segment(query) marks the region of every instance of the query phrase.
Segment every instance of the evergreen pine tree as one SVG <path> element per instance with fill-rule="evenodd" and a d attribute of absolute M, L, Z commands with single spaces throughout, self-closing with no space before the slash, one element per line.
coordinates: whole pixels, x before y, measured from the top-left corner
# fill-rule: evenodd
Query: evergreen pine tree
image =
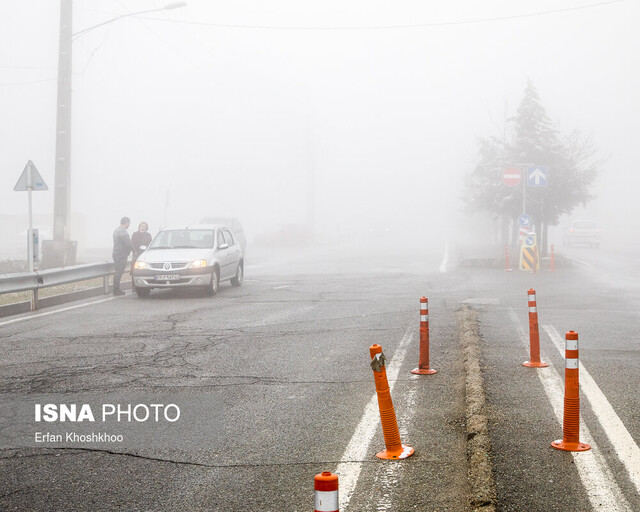
<path fill-rule="evenodd" d="M 523 211 L 522 187 L 508 187 L 502 183 L 501 177 L 504 170 L 512 165 L 520 167 L 525 181 L 528 166 L 545 166 L 548 170 L 546 187 L 526 187 L 526 213 L 532 217 L 538 236 L 542 255 L 547 253 L 547 226 L 557 224 L 561 215 L 569 213 L 580 204 L 584 204 L 593 197 L 589 191 L 603 161 L 595 158 L 596 153 L 589 139 L 585 139 L 577 130 L 563 138 L 549 117 L 532 82 L 528 80 L 522 100 L 517 108 L 516 115 L 508 120 L 513 134 L 512 140 L 499 141 L 495 136 L 480 140 L 479 161 L 467 184 L 465 199 L 470 210 L 475 211 L 483 210 L 512 219 L 514 228 L 517 229 L 517 218 Z"/>

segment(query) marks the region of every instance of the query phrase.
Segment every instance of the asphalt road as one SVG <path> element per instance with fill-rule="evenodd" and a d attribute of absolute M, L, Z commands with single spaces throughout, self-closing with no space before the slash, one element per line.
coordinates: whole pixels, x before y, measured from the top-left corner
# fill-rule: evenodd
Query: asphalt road
<path fill-rule="evenodd" d="M 0 506 L 3 510 L 278 511 L 313 510 L 313 474 L 328 470 L 340 475 L 341 511 L 467 511 L 474 497 L 468 475 L 465 381 L 465 356 L 460 338 L 459 312 L 465 305 L 477 312 L 481 367 L 489 421 L 496 510 L 518 511 L 640 510 L 640 462 L 637 443 L 640 438 L 637 335 L 640 298 L 637 272 L 609 264 L 603 253 L 594 253 L 587 265 L 562 258 L 555 272 L 526 273 L 495 268 L 461 267 L 440 273 L 442 251 L 405 251 L 384 255 L 372 249 L 331 248 L 326 251 L 270 255 L 248 265 L 245 284 L 239 289 L 226 286 L 213 299 L 194 292 L 155 291 L 148 300 L 126 295 L 0 321 L 0 386 L 5 412 L 0 420 Z M 592 451 L 573 455 L 549 447 L 563 432 L 557 411 L 565 364 L 557 341 L 570 328 L 579 332 L 581 362 L 590 379 L 581 375 L 583 432 L 594 445 Z M 106 403 L 175 403 L 183 414 L 177 422 L 34 422 L 34 403 L 89 403 L 96 410 Z M 384 347 L 402 442 L 415 447 L 415 455 L 403 461 L 380 461 L 374 455 L 384 448 L 379 415 L 369 407 L 375 394 L 368 347 L 376 342 Z M 542 357 L 551 367 L 533 370 L 520 364 L 528 358 L 527 289 L 537 289 Z M 418 361 L 418 298 L 429 297 L 432 377 L 410 374 Z M 98 431 L 123 436 L 122 443 L 35 443 L 34 431 Z"/>

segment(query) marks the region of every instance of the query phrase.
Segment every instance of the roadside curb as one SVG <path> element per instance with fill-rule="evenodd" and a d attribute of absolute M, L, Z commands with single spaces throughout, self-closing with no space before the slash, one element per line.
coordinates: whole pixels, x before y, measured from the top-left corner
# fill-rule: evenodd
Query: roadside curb
<path fill-rule="evenodd" d="M 490 442 L 488 430 L 488 421 L 485 410 L 485 397 L 484 384 L 480 367 L 480 340 L 478 326 L 478 312 L 465 305 L 456 312 L 458 330 L 463 352 L 465 374 L 466 428 L 467 458 L 469 469 L 468 475 L 471 491 L 469 501 L 473 511 L 491 512 L 495 511 L 496 497 L 495 483 L 492 470 Z"/>

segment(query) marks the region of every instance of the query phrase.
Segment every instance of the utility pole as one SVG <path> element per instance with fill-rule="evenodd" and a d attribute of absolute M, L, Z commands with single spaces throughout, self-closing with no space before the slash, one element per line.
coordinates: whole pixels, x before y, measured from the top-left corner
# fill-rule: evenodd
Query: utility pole
<path fill-rule="evenodd" d="M 71 157 L 72 81 L 72 27 L 73 17 L 72 0 L 60 0 L 60 20 L 58 66 L 57 107 L 54 194 L 53 240 L 51 244 L 43 244 L 43 266 L 50 267 L 56 267 L 75 263 L 75 244 L 70 241 Z"/>
<path fill-rule="evenodd" d="M 307 171 L 307 225 L 311 236 L 315 238 L 316 224 L 316 157 L 312 129 L 310 125 L 308 125 L 307 132 L 307 153 L 306 157 Z"/>
<path fill-rule="evenodd" d="M 318 146 L 317 137 L 317 121 L 318 117 L 309 93 L 309 89 L 305 87 L 305 96 L 307 100 L 308 108 L 305 119 L 305 154 L 303 160 L 306 170 L 306 225 L 309 232 L 309 236 L 312 241 L 316 242 L 317 204 L 317 150 Z"/>
<path fill-rule="evenodd" d="M 58 72 L 56 142 L 55 167 L 54 214 L 54 225 L 53 234 L 54 240 L 69 240 L 70 195 L 71 147 L 72 79 L 72 0 L 61 0 Z"/>
<path fill-rule="evenodd" d="M 179 8 L 186 6 L 185 1 L 171 2 L 160 8 L 127 13 L 107 20 L 74 33 L 72 29 L 73 17 L 72 0 L 60 0 L 60 23 L 58 69 L 57 111 L 54 198 L 53 241 L 43 241 L 43 268 L 57 267 L 75 264 L 76 254 L 76 242 L 70 240 L 71 196 L 71 157 L 72 119 L 72 46 L 74 38 L 79 37 L 94 29 L 121 19 L 141 14 L 150 13 Z"/>

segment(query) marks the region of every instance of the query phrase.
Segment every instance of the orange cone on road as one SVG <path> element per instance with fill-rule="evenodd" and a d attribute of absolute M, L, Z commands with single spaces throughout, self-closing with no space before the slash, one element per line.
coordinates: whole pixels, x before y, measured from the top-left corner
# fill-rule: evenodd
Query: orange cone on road
<path fill-rule="evenodd" d="M 423 375 L 428 375 L 437 373 L 437 370 L 430 369 L 429 364 L 429 322 L 428 299 L 425 297 L 420 297 L 420 335 L 419 358 L 419 367 L 412 370 L 411 373 Z"/>
<path fill-rule="evenodd" d="M 375 344 L 370 346 L 371 366 L 373 370 L 382 426 L 386 449 L 376 454 L 377 457 L 383 459 L 403 459 L 408 457 L 414 453 L 414 448 L 401 443 L 395 412 L 391 398 L 385 365 L 385 358 L 380 345 Z"/>
<path fill-rule="evenodd" d="M 314 477 L 315 500 L 314 512 L 339 512 L 338 479 L 337 475 L 327 471 L 318 474 Z"/>
<path fill-rule="evenodd" d="M 573 331 L 568 331 L 565 336 L 566 341 L 565 354 L 565 388 L 564 403 L 563 426 L 563 436 L 562 440 L 558 440 L 551 443 L 551 447 L 565 451 L 585 451 L 591 448 L 590 444 L 581 443 L 579 439 L 580 412 L 579 389 L 579 362 L 578 333 Z"/>
<path fill-rule="evenodd" d="M 513 271 L 510 265 L 510 259 L 509 246 L 507 243 L 505 246 L 505 267 L 504 271 L 507 272 Z"/>
<path fill-rule="evenodd" d="M 537 310 L 536 293 L 534 289 L 530 289 L 528 292 L 529 326 L 530 330 L 530 360 L 523 363 L 523 366 L 539 368 L 548 366 L 548 364 L 540 361 L 540 354 L 539 331 Z"/>

